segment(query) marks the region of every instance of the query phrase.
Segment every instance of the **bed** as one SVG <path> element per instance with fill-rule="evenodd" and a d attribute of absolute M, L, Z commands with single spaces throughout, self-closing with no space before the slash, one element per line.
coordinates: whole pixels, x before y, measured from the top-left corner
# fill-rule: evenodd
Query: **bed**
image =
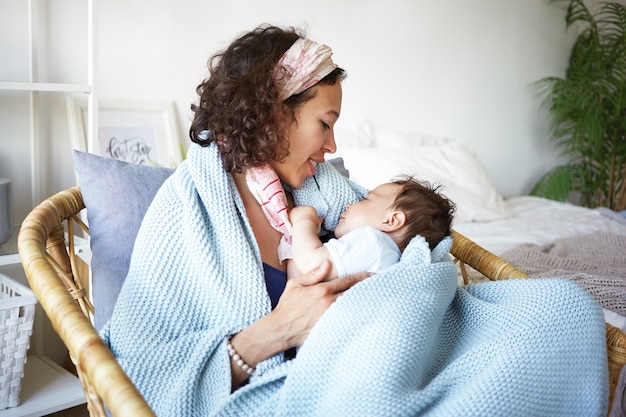
<path fill-rule="evenodd" d="M 415 132 L 406 133 L 374 125 L 366 120 L 337 128 L 336 137 L 338 152 L 329 158 L 341 157 L 351 179 L 370 189 L 398 175 L 406 174 L 443 185 L 444 191 L 457 205 L 457 215 L 453 226 L 455 230 L 469 237 L 484 248 L 514 265 L 531 276 L 571 276 L 601 301 L 606 322 L 617 329 L 626 332 L 626 213 L 617 213 L 605 208 L 591 209 L 531 196 L 520 196 L 506 199 L 498 193 L 486 170 L 471 148 L 464 141 L 426 135 Z M 624 347 L 625 333 L 616 332 L 621 339 L 613 347 L 619 350 L 622 365 L 626 359 Z M 469 271 L 465 283 L 479 282 L 486 278 L 475 271 Z M 615 392 L 621 400 L 623 393 L 615 390 L 618 381 L 612 380 L 610 386 L 610 400 Z M 572 247 L 586 250 L 584 255 L 573 253 Z M 588 280 L 594 280 L 601 285 L 584 286 Z M 582 257 L 591 265 L 580 265 Z M 459 282 L 464 283 L 460 273 Z"/>

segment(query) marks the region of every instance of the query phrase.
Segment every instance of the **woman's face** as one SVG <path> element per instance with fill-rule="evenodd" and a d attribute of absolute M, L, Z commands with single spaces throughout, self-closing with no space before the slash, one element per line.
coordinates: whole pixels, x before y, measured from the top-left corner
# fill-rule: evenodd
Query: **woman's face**
<path fill-rule="evenodd" d="M 295 113 L 295 121 L 288 130 L 287 137 L 289 144 L 289 155 L 281 162 L 272 162 L 272 166 L 281 180 L 287 184 L 296 188 L 301 186 L 305 179 L 315 173 L 315 163 L 325 161 L 325 153 L 333 153 L 337 150 L 334 138 L 334 126 L 340 114 L 342 98 L 341 84 L 338 82 L 332 85 L 319 84 L 314 87 L 315 91 L 314 97 L 303 104 Z"/>

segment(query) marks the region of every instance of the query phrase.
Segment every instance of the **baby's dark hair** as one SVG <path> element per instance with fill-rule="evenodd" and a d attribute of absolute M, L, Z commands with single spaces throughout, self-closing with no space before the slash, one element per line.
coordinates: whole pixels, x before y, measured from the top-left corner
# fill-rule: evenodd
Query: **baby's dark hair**
<path fill-rule="evenodd" d="M 404 176 L 391 181 L 402 187 L 395 199 L 393 205 L 393 209 L 402 211 L 406 216 L 406 231 L 399 245 L 400 250 L 403 251 L 414 236 L 419 235 L 423 236 L 427 242 L 431 250 L 446 236 L 451 235 L 451 228 L 456 208 L 455 204 L 441 193 L 442 185 L 435 186 L 425 181 L 421 181 L 409 176 Z"/>
<path fill-rule="evenodd" d="M 246 166 L 258 166 L 274 161 L 280 161 L 287 156 L 289 146 L 284 133 L 294 119 L 296 109 L 315 96 L 315 89 L 311 88 L 284 101 L 280 100 L 275 78 L 279 59 L 303 33 L 294 28 L 284 28 L 268 25 L 262 25 L 251 31 L 243 34 L 232 42 L 227 48 L 211 57 L 208 62 L 209 76 L 196 88 L 199 98 L 198 103 L 191 106 L 194 115 L 189 133 L 191 141 L 207 147 L 212 141 L 218 144 L 225 170 L 239 172 Z M 337 68 L 321 80 L 319 84 L 334 84 L 343 80 L 346 75 L 343 69 Z M 208 137 L 204 137 L 203 132 L 209 130 Z"/>

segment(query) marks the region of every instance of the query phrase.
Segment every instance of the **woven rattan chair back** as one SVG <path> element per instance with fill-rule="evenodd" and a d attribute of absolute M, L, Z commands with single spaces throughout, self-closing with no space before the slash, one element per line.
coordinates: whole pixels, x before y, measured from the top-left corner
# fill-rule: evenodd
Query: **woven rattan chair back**
<path fill-rule="evenodd" d="M 88 233 L 88 229 L 77 214 L 85 207 L 79 188 L 73 187 L 46 200 L 34 209 L 23 222 L 18 239 L 18 250 L 31 288 L 50 320 L 54 329 L 59 335 L 68 349 L 84 390 L 90 415 L 106 417 L 105 404 L 113 416 L 154 416 L 149 406 L 119 365 L 111 352 L 101 339 L 92 324 L 93 309 L 79 273 L 79 261 L 74 250 L 75 224 Z"/>
<path fill-rule="evenodd" d="M 121 368 L 112 353 L 102 341 L 92 324 L 93 308 L 85 290 L 85 272 L 81 273 L 81 263 L 74 250 L 75 224 L 88 235 L 88 227 L 81 221 L 79 214 L 85 207 L 79 187 L 72 187 L 53 196 L 43 202 L 28 215 L 22 225 L 18 239 L 18 248 L 25 271 L 32 290 L 50 319 L 53 327 L 65 344 L 83 386 L 91 416 L 105 416 L 105 406 L 113 416 L 154 416 L 149 406 Z M 515 278 L 527 278 L 527 275 L 459 233 L 455 232 L 451 253 L 460 266 L 464 281 L 468 280 L 466 264 L 491 280 L 499 280 Z M 626 334 L 620 330 L 607 324 L 607 336 L 609 359 L 611 398 L 619 376 L 619 372 L 626 362 Z"/>

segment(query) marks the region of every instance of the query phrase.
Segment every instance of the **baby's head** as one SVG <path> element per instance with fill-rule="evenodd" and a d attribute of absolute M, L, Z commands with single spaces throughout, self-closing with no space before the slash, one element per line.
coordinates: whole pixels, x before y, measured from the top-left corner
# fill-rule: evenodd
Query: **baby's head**
<path fill-rule="evenodd" d="M 335 230 L 335 236 L 339 238 L 358 227 L 367 226 L 374 227 L 390 235 L 402 252 L 415 235 L 422 235 L 428 243 L 431 250 L 446 236 L 450 235 L 455 207 L 454 203 L 441 194 L 441 186 L 433 186 L 429 183 L 417 180 L 412 177 L 401 177 L 389 183 L 385 183 L 373 189 L 363 200 L 348 206 L 345 212 L 341 214 L 339 222 Z"/>
<path fill-rule="evenodd" d="M 440 185 L 434 186 L 427 182 L 423 182 L 410 177 L 402 177 L 392 182 L 401 188 L 393 204 L 394 209 L 401 211 L 406 214 L 406 220 L 404 233 L 398 245 L 402 251 L 414 236 L 419 235 L 423 236 L 429 245 L 431 250 L 446 236 L 451 235 L 451 228 L 456 208 L 454 203 L 442 194 Z"/>

